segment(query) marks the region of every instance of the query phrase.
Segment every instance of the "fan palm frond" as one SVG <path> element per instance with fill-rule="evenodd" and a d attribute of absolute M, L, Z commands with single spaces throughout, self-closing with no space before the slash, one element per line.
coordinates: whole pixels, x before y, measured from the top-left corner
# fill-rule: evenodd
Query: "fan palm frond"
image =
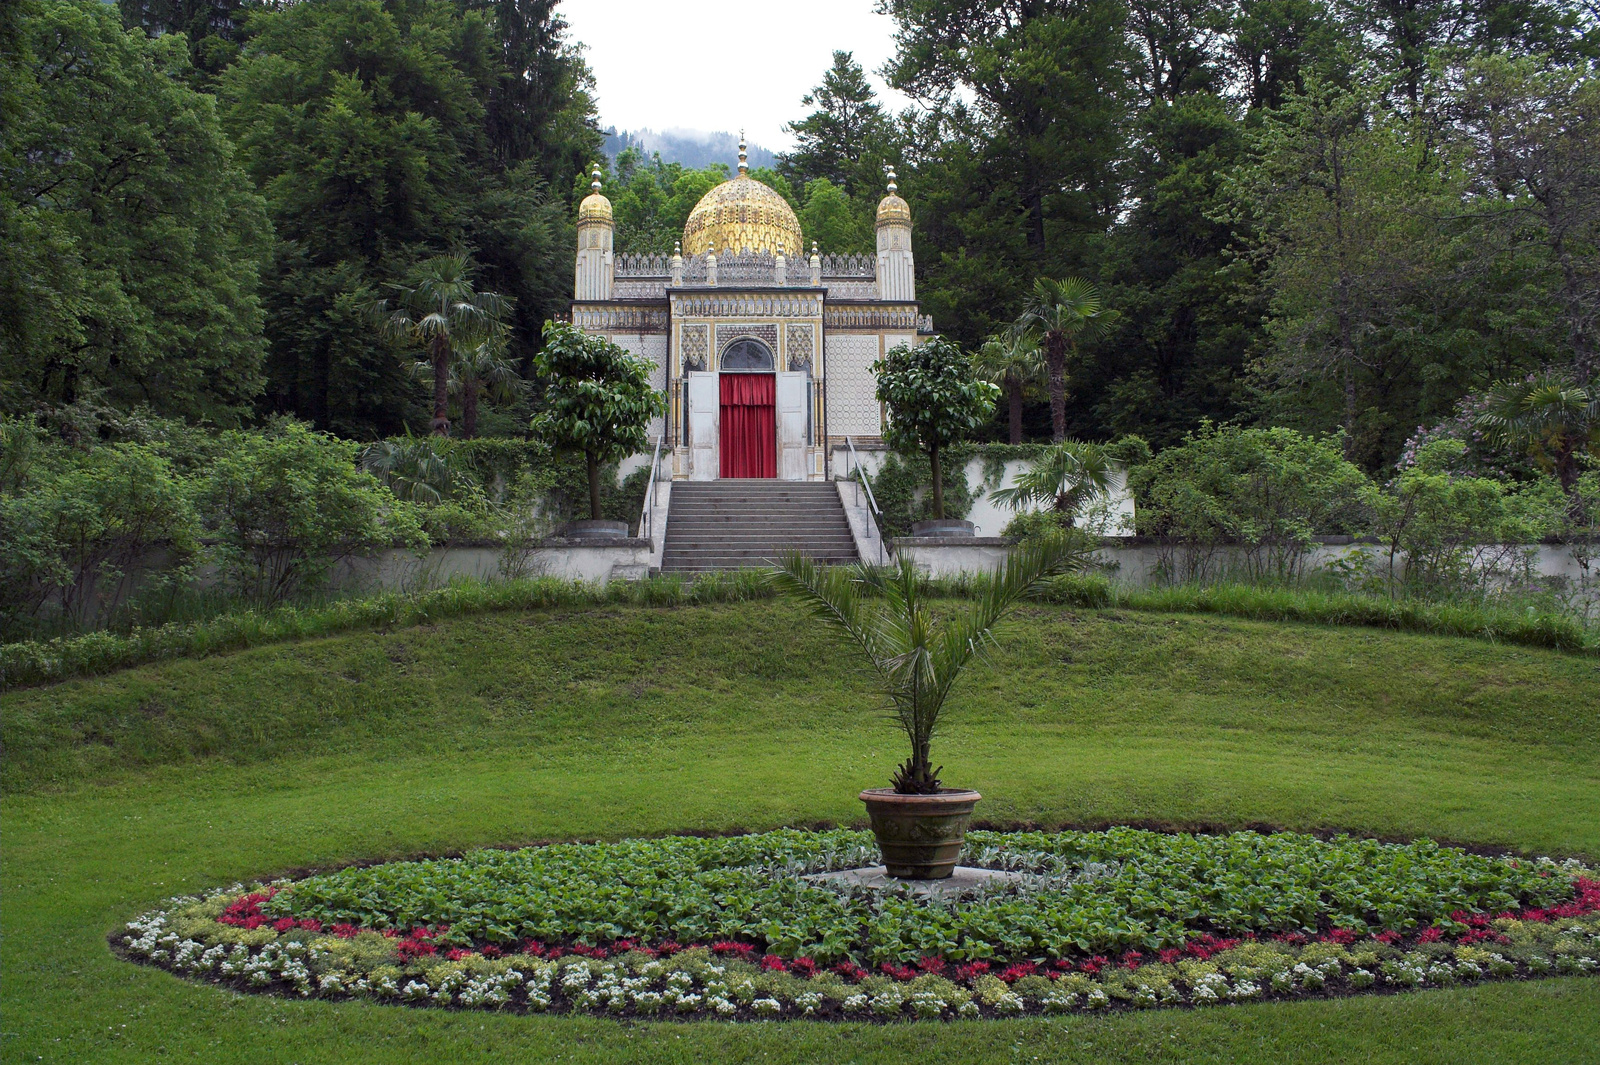
<path fill-rule="evenodd" d="M 1087 564 L 1087 551 L 1079 542 L 1057 535 L 1016 547 L 1000 571 L 983 584 L 977 601 L 964 616 L 942 619 L 935 614 L 927 583 L 908 557 L 889 568 L 830 569 L 794 552 L 784 558 L 772 578 L 778 589 L 809 604 L 812 615 L 849 638 L 866 656 L 878 678 L 879 689 L 911 744 L 911 756 L 894 777 L 896 790 L 931 794 L 939 789 L 938 770 L 931 764 L 930 745 L 949 693 L 972 658 L 994 643 L 993 627 L 1042 579 Z"/>

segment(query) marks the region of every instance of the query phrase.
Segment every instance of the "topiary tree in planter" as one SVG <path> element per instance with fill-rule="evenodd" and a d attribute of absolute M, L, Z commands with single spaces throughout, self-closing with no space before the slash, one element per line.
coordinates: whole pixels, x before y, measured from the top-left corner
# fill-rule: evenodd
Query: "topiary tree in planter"
<path fill-rule="evenodd" d="M 878 378 L 876 397 L 889 408 L 885 437 L 890 446 L 904 450 L 925 452 L 931 462 L 934 517 L 945 519 L 941 452 L 982 427 L 991 416 L 1000 392 L 999 386 L 974 378 L 970 361 L 955 342 L 940 336 L 915 347 L 897 346 L 871 367 Z"/>
<path fill-rule="evenodd" d="M 602 337 L 588 335 L 569 324 L 550 321 L 544 325 L 542 350 L 534 357 L 534 369 L 544 385 L 544 408 L 532 421 L 532 430 L 558 450 L 581 452 L 586 460 L 591 520 L 602 520 L 600 468 L 604 464 L 644 450 L 648 443 L 646 429 L 650 419 L 664 413 L 664 397 L 650 385 L 651 365 Z"/>
<path fill-rule="evenodd" d="M 942 788 L 930 746 L 951 690 L 972 658 L 994 642 L 993 628 L 1042 578 L 1085 567 L 1092 551 L 1083 539 L 1051 534 L 1015 548 L 1000 571 L 983 585 L 974 604 L 965 614 L 938 616 L 930 589 L 910 558 L 902 558 L 897 567 L 883 569 L 861 566 L 853 570 L 823 567 L 796 552 L 787 556 L 772 578 L 779 589 L 811 605 L 813 615 L 849 638 L 869 660 L 886 706 L 910 742 L 910 757 L 892 773 L 891 788 L 862 791 L 890 875 L 919 879 L 938 879 L 950 876 L 959 855 L 966 825 L 979 794 L 971 790 Z"/>

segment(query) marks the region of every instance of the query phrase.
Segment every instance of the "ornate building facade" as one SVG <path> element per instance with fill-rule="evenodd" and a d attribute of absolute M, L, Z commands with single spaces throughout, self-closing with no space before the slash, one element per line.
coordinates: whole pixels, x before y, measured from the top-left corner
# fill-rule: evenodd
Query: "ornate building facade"
<path fill-rule="evenodd" d="M 919 313 L 915 294 L 909 205 L 897 194 L 893 172 L 876 217 L 877 256 L 823 256 L 815 245 L 805 254 L 798 219 L 780 194 L 749 176 L 742 140 L 738 175 L 707 193 L 691 213 L 673 256 L 614 255 L 614 218 L 595 169 L 593 191 L 580 206 L 572 322 L 584 331 L 604 336 L 655 365 L 654 384 L 668 397 L 667 414 L 649 429 L 670 455 L 673 478 L 771 477 L 807 481 L 831 476 L 832 450 L 849 438 L 859 444 L 881 442 L 883 422 L 871 365 L 888 350 L 932 333 L 932 321 Z"/>

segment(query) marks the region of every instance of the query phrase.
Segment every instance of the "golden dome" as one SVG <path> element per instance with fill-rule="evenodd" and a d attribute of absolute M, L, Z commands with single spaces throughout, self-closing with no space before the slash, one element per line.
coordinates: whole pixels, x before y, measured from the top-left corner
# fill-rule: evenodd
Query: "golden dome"
<path fill-rule="evenodd" d="M 791 257 L 801 255 L 802 231 L 794 212 L 782 195 L 766 185 L 749 177 L 745 141 L 741 133 L 738 176 L 717 186 L 707 193 L 692 210 L 685 225 L 682 242 L 684 254 L 694 256 L 713 249 L 719 252 L 764 251 Z"/>
<path fill-rule="evenodd" d="M 597 163 L 592 172 L 591 193 L 579 205 L 578 223 L 581 227 L 584 223 L 601 222 L 611 226 L 614 222 L 611 201 L 600 193 L 602 173 Z"/>
<path fill-rule="evenodd" d="M 881 200 L 876 213 L 876 225 L 880 227 L 895 224 L 910 226 L 912 221 L 909 205 L 904 199 L 898 196 L 895 172 L 891 169 L 888 173 L 887 195 Z"/>
<path fill-rule="evenodd" d="M 802 252 L 802 230 L 794 212 L 782 195 L 766 185 L 743 174 L 710 190 L 691 211 L 683 232 L 682 244 L 685 255 L 700 255 L 713 248 L 719 252 L 760 251 L 796 256 Z"/>

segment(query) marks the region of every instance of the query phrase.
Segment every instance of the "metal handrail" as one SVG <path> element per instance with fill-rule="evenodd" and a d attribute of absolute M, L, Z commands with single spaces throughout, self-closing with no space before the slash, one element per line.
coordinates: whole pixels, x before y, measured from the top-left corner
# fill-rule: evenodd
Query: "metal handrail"
<path fill-rule="evenodd" d="M 660 458 L 663 435 L 658 435 L 654 449 L 644 505 L 640 521 L 640 533 L 643 538 L 653 540 L 653 517 L 660 464 Z"/>
<path fill-rule="evenodd" d="M 852 470 L 858 482 L 864 488 L 871 511 L 881 522 L 882 514 L 876 502 L 870 486 L 870 482 L 861 467 L 858 454 L 853 444 L 853 438 L 846 436 L 846 442 L 851 458 Z"/>

